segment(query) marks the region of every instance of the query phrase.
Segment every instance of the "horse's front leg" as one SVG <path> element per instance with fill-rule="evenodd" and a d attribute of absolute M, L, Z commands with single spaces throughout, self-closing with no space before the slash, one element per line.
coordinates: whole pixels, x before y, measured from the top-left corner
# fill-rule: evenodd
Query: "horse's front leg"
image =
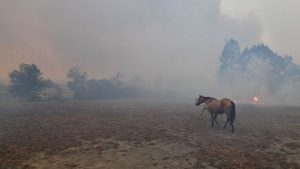
<path fill-rule="evenodd" d="M 201 112 L 201 117 L 202 117 L 204 112 L 206 109 L 207 108 L 203 108 Z"/>
<path fill-rule="evenodd" d="M 219 114 L 215 113 L 214 116 L 214 120 L 216 123 L 219 128 L 219 123 L 217 121 L 217 115 Z"/>

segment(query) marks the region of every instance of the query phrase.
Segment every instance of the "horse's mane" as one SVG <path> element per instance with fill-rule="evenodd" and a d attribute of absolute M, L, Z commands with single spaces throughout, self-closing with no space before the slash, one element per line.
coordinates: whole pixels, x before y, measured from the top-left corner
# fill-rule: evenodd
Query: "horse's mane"
<path fill-rule="evenodd" d="M 208 100 L 208 101 L 215 100 L 215 98 L 209 97 L 204 97 L 205 101 Z"/>

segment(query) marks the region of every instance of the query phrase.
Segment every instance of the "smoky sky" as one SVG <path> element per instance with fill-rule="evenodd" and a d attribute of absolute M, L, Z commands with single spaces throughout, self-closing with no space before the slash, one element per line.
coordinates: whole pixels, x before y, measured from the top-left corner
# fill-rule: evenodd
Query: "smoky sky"
<path fill-rule="evenodd" d="M 120 1 L 114 0 L 91 0 L 87 1 L 75 0 L 34 0 L 22 1 L 0 0 L 0 35 L 1 79 L 7 79 L 7 73 L 16 68 L 21 62 L 37 64 L 46 77 L 56 80 L 65 79 L 67 70 L 72 66 L 76 66 L 85 71 L 92 77 L 99 78 L 107 78 L 118 72 L 129 75 L 137 74 L 150 79 L 158 74 L 175 81 L 181 79 L 191 80 L 210 77 L 219 68 L 219 58 L 225 39 L 230 38 L 238 39 L 242 46 L 259 42 L 262 31 L 259 21 L 254 17 L 249 17 L 242 20 L 235 20 L 220 13 L 220 0 L 203 0 L 199 1 L 193 0 L 142 0 L 124 0 Z"/>

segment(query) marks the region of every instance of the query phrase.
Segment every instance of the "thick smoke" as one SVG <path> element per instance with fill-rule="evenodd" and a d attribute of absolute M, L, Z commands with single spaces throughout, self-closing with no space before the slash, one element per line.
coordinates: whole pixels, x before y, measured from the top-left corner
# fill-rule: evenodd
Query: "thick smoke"
<path fill-rule="evenodd" d="M 34 0 L 22 1 L 0 0 L 0 36 L 0 54 L 1 62 L 0 79 L 8 79 L 7 74 L 18 67 L 20 63 L 34 63 L 40 68 L 46 78 L 67 82 L 66 74 L 72 66 L 78 67 L 87 72 L 91 78 L 90 85 L 96 88 L 107 82 L 100 79 L 111 79 L 117 72 L 121 72 L 123 84 L 162 93 L 174 98 L 181 96 L 189 101 L 199 93 L 219 98 L 224 97 L 232 97 L 238 100 L 249 100 L 254 94 L 262 96 L 262 101 L 277 102 L 276 95 L 280 97 L 278 102 L 289 103 L 294 103 L 297 97 L 294 89 L 298 86 L 296 73 L 297 67 L 289 57 L 285 58 L 263 49 L 252 52 L 252 48 L 244 51 L 239 51 L 239 45 L 228 45 L 238 50 L 233 50 L 234 55 L 228 54 L 222 61 L 219 73 L 218 71 L 220 54 L 226 38 L 233 37 L 239 40 L 241 46 L 260 42 L 266 30 L 260 20 L 255 16 L 251 16 L 240 19 L 231 18 L 221 13 L 220 0 L 183 1 L 175 0 L 121 0 L 82 1 L 78 0 Z M 278 59 L 264 58 L 271 56 Z M 218 80 L 217 76 L 226 80 Z M 255 54 L 260 57 L 251 57 Z M 266 53 L 260 54 L 261 50 Z"/>
<path fill-rule="evenodd" d="M 43 71 L 45 76 L 54 80 L 65 80 L 65 75 L 70 67 L 76 66 L 89 73 L 91 77 L 99 79 L 109 78 L 119 71 L 128 76 L 137 74 L 145 79 L 146 84 L 153 83 L 159 73 L 165 80 L 166 85 L 183 86 L 182 82 L 187 80 L 194 84 L 200 72 L 211 68 L 218 69 L 218 55 L 225 39 L 229 37 L 235 37 L 245 44 L 256 42 L 260 40 L 262 29 L 258 20 L 254 17 L 238 20 L 234 20 L 220 13 L 220 0 L 183 1 L 179 0 L 102 0 L 98 1 L 66 0 L 34 0 L 22 1 L 0 0 L 0 21 L 1 25 L 0 32 L 0 53 L 1 63 L 0 78 L 8 78 L 7 74 L 21 63 L 35 63 Z M 201 78 L 211 78 L 210 74 Z"/>
<path fill-rule="evenodd" d="M 249 48 L 245 48 L 242 52 L 238 42 L 230 38 L 226 43 L 220 58 L 221 63 L 218 72 L 220 83 L 224 85 L 226 90 L 229 91 L 228 94 L 241 101 L 248 101 L 255 96 L 259 97 L 261 102 L 267 104 L 299 104 L 300 94 L 297 92 L 300 86 L 300 66 L 294 63 L 292 56 L 282 56 L 274 52 L 267 46 L 262 43 Z"/>

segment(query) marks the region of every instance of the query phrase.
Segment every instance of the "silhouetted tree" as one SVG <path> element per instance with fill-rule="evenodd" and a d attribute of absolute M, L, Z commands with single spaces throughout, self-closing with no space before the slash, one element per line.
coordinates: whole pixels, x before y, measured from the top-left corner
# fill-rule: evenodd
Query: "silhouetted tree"
<path fill-rule="evenodd" d="M 122 80 L 123 80 L 124 77 L 123 76 L 120 72 L 117 72 L 116 75 L 111 78 L 111 82 L 112 81 L 114 85 L 118 86 L 122 86 L 123 84 Z"/>
<path fill-rule="evenodd" d="M 258 87 L 265 82 L 271 93 L 278 91 L 281 86 L 289 82 L 300 82 L 300 66 L 294 63 L 291 56 L 281 56 L 274 52 L 267 46 L 262 43 L 245 49 L 240 54 L 240 48 L 238 42 L 232 39 L 228 41 L 227 40 L 222 53 L 220 57 L 221 65 L 220 63 L 219 71 L 220 77 L 227 80 L 227 83 L 233 84 L 239 80 L 257 81 Z M 258 80 L 257 77 L 263 77 Z"/>
<path fill-rule="evenodd" d="M 89 79 L 87 78 L 87 74 L 85 72 L 81 72 L 78 68 L 74 67 L 69 70 L 69 71 L 67 75 L 70 80 L 68 83 L 68 87 L 73 91 L 74 97 L 76 99 L 110 99 L 125 98 L 136 97 L 140 96 L 143 92 L 139 87 L 132 85 L 126 85 L 126 84 L 122 82 L 122 77 L 121 73 L 118 73 L 113 77 L 109 79 Z"/>
<path fill-rule="evenodd" d="M 10 73 L 9 74 L 10 80 L 10 84 L 8 89 L 10 94 L 15 97 L 20 98 L 20 99 L 30 101 L 34 101 L 38 100 L 39 94 L 39 93 L 45 86 L 45 81 L 43 80 L 42 73 L 37 67 L 35 64 L 25 64 L 23 63 L 19 65 L 19 70 L 15 70 Z"/>
<path fill-rule="evenodd" d="M 86 98 L 88 86 L 87 74 L 86 72 L 82 72 L 76 67 L 72 67 L 67 74 L 68 79 L 70 79 L 70 80 L 67 85 L 72 90 L 74 94 L 74 98 L 77 99 L 82 99 Z"/>
<path fill-rule="evenodd" d="M 232 72 L 230 71 L 233 71 L 239 67 L 237 64 L 237 62 L 240 56 L 240 49 L 239 44 L 236 40 L 232 39 L 226 41 L 224 48 L 220 57 L 220 63 L 221 61 L 220 69 L 220 73 L 231 74 Z"/>

